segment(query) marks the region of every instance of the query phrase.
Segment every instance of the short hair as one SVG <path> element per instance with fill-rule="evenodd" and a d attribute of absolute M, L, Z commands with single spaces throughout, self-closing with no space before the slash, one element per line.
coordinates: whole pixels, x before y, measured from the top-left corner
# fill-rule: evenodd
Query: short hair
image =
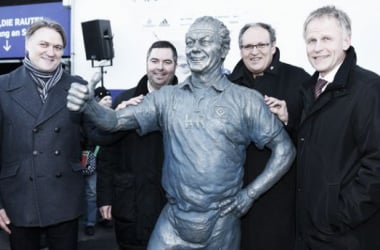
<path fill-rule="evenodd" d="M 343 11 L 339 9 L 332 5 L 328 5 L 317 9 L 310 13 L 306 20 L 305 19 L 303 30 L 303 34 L 304 38 L 305 38 L 307 26 L 312 20 L 326 16 L 327 17 L 335 18 L 341 27 L 342 31 L 346 33 L 346 35 L 351 36 L 351 21 L 348 15 Z"/>
<path fill-rule="evenodd" d="M 62 39 L 64 48 L 66 47 L 67 43 L 65 32 L 63 28 L 60 24 L 55 21 L 48 19 L 42 19 L 36 21 L 31 24 L 26 33 L 25 37 L 28 39 L 38 30 L 41 28 L 49 28 L 54 30 L 59 33 Z"/>
<path fill-rule="evenodd" d="M 221 46 L 223 48 L 228 52 L 230 48 L 230 41 L 231 43 L 230 33 L 228 29 L 223 22 L 213 17 L 209 16 L 204 16 L 197 18 L 191 25 L 189 29 L 190 31 L 192 27 L 197 25 L 201 23 L 208 23 L 213 26 L 218 34 L 219 34 Z"/>
<path fill-rule="evenodd" d="M 243 44 L 242 38 L 244 34 L 248 29 L 258 27 L 265 29 L 267 31 L 268 31 L 270 38 L 270 43 L 272 44 L 276 42 L 276 32 L 274 28 L 270 25 L 266 23 L 258 22 L 256 23 L 250 23 L 246 24 L 241 28 L 238 39 L 239 47 L 242 48 L 243 46 L 242 42 Z"/>
<path fill-rule="evenodd" d="M 147 55 L 147 61 L 153 49 L 158 48 L 168 48 L 172 50 L 173 55 L 173 59 L 176 64 L 177 62 L 178 56 L 177 51 L 175 47 L 171 42 L 164 40 L 160 40 L 153 43 L 148 50 Z"/>

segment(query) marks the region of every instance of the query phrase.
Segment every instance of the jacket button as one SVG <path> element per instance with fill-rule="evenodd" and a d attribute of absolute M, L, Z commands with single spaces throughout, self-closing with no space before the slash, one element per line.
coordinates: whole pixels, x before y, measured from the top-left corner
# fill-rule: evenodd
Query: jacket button
<path fill-rule="evenodd" d="M 33 177 L 31 175 L 29 178 L 30 181 L 33 181 Z"/>
<path fill-rule="evenodd" d="M 35 156 L 39 155 L 38 154 L 38 151 L 36 150 L 35 150 L 31 153 Z"/>
<path fill-rule="evenodd" d="M 56 150 L 54 151 L 54 155 L 57 155 L 55 156 L 60 155 L 60 151 L 59 150 Z"/>
<path fill-rule="evenodd" d="M 59 133 L 60 132 L 60 128 L 59 127 L 55 127 L 57 128 L 54 128 L 54 132 Z"/>
<path fill-rule="evenodd" d="M 56 176 L 58 178 L 59 178 L 63 175 L 61 174 L 63 173 L 60 172 L 56 173 L 55 177 Z"/>
<path fill-rule="evenodd" d="M 302 136 L 300 139 L 301 142 L 304 142 L 305 140 L 304 136 L 303 138 Z"/>
<path fill-rule="evenodd" d="M 33 133 L 36 133 L 40 130 L 37 128 L 33 128 L 32 132 L 33 130 Z"/>

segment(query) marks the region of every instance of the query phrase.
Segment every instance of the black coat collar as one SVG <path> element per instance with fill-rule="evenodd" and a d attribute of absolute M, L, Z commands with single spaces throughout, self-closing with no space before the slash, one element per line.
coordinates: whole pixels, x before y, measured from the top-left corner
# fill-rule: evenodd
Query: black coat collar
<path fill-rule="evenodd" d="M 134 96 L 137 96 L 142 94 L 145 95 L 148 93 L 148 78 L 146 74 L 139 80 L 139 81 L 136 87 L 134 94 Z M 178 80 L 177 76 L 174 76 L 173 81 L 168 85 L 174 85 L 178 84 Z"/>

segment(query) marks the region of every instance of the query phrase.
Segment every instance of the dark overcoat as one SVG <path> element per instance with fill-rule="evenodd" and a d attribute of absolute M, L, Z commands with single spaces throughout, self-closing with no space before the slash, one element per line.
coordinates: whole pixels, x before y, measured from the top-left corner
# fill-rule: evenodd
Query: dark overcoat
<path fill-rule="evenodd" d="M 46 103 L 43 104 L 37 90 L 36 85 L 23 65 L 9 74 L 0 75 L 0 207 L 5 209 L 11 221 L 15 226 L 34 227 L 51 225 L 77 218 L 82 212 L 84 185 L 84 179 L 80 172 L 81 168 L 80 161 L 80 115 L 70 112 L 66 107 L 67 92 L 72 81 L 81 82 L 84 81 L 64 73 L 61 79 L 50 91 Z"/>
<path fill-rule="evenodd" d="M 253 206 L 242 219 L 242 227 L 241 250 L 293 250 L 294 246 L 295 232 L 295 163 L 291 168 L 285 176 L 266 193 L 254 202 Z M 300 120 L 302 109 L 301 84 L 311 76 L 304 69 L 280 61 L 280 52 L 277 47 L 272 62 L 263 73 L 263 75 L 253 78 L 252 73 L 247 69 L 242 60 L 240 60 L 229 77 L 232 82 L 257 90 L 262 94 L 274 97 L 286 101 L 289 115 L 289 121 L 286 128 L 292 138 L 295 138 L 296 128 Z M 253 181 L 263 170 L 271 154 L 270 150 L 266 148 L 260 150 L 253 144 L 248 146 L 247 157 L 244 167 L 245 174 L 244 181 L 245 185 Z"/>
<path fill-rule="evenodd" d="M 348 52 L 334 79 L 315 102 L 313 96 L 313 89 L 318 77 L 318 71 L 303 87 L 303 95 L 305 108 L 298 134 L 297 197 L 297 250 L 315 249 L 332 250 L 380 250 L 380 239 L 379 235 L 380 221 L 380 97 L 380 76 L 356 65 L 356 54 L 352 46 Z"/>
<path fill-rule="evenodd" d="M 293 166 L 285 176 L 266 193 L 254 202 L 253 206 L 242 219 L 242 229 L 241 250 L 293 250 L 294 246 L 295 232 L 295 163 Z M 254 79 L 251 72 L 246 68 L 242 60 L 238 63 L 229 77 L 232 82 L 257 90 L 262 94 L 274 97 L 286 101 L 289 115 L 289 121 L 286 127 L 287 130 L 294 139 L 295 135 L 295 129 L 299 122 L 302 110 L 302 101 L 300 91 L 302 83 L 311 76 L 301 68 L 281 62 L 279 49 L 277 49 L 271 64 L 265 71 L 262 76 L 259 76 Z M 271 154 L 270 150 L 266 148 L 262 150 L 257 149 L 253 143 L 248 147 L 247 154 L 247 158 L 244 166 L 245 170 L 244 181 L 245 185 L 253 181 L 263 170 Z"/>

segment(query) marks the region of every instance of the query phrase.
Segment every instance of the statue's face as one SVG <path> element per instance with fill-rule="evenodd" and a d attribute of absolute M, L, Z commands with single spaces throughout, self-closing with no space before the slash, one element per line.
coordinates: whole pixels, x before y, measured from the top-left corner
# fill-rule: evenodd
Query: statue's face
<path fill-rule="evenodd" d="M 222 58 L 222 50 L 220 40 L 217 33 L 215 29 L 212 25 L 206 23 L 204 24 L 198 24 L 190 28 L 190 29 L 186 35 L 186 51 L 187 61 L 191 71 L 205 74 L 210 72 L 221 67 L 222 63 L 221 56 Z"/>

